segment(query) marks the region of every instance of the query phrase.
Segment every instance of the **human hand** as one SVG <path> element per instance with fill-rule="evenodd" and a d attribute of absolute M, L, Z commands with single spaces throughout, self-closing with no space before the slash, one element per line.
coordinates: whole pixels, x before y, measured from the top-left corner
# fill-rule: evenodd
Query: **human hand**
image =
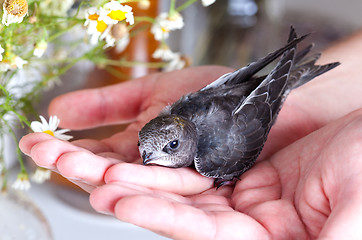
<path fill-rule="evenodd" d="M 287 188 L 291 183 L 300 182 L 307 176 L 294 174 L 285 175 L 285 170 L 295 173 L 302 172 L 301 168 L 308 165 L 310 155 L 306 154 L 304 160 L 294 161 L 285 157 L 298 156 L 298 148 L 294 147 L 293 151 L 285 149 L 276 155 L 271 155 L 298 138 L 316 129 L 313 119 L 298 111 L 298 104 L 293 95 L 288 99 L 270 136 L 262 156 L 264 160 L 242 176 L 242 180 L 235 187 L 227 186 L 216 191 L 212 186 L 212 180 L 201 176 L 196 172 L 189 168 L 173 169 L 154 166 L 145 166 L 120 162 L 137 162 L 139 158 L 136 146 L 138 130 L 149 120 L 157 114 L 167 102 L 176 101 L 184 92 L 197 90 L 223 73 L 226 69 L 216 68 L 196 68 L 163 75 L 153 75 L 153 80 L 148 79 L 138 80 L 114 87 L 109 87 L 98 90 L 85 90 L 58 98 L 50 107 L 50 113 L 60 116 L 64 127 L 76 129 L 129 120 L 136 120 L 125 131 L 100 142 L 92 140 L 82 140 L 69 143 L 57 140 L 46 134 L 31 134 L 22 139 L 20 146 L 24 152 L 30 155 L 41 166 L 50 168 L 69 178 L 88 191 L 92 191 L 91 202 L 97 210 L 114 214 L 121 220 L 128 221 L 173 238 L 222 238 L 231 239 L 236 237 L 257 239 L 272 236 L 279 239 L 305 238 L 309 235 L 314 236 L 316 231 L 312 232 L 303 227 L 305 219 L 299 218 L 300 210 L 298 206 L 301 201 L 294 203 L 291 199 L 294 188 Z M 174 88 L 172 92 L 162 91 L 168 78 L 172 79 L 181 73 L 176 80 L 171 82 Z M 313 138 L 308 140 L 309 144 L 305 149 L 323 141 Z M 318 186 L 317 182 L 311 180 L 310 186 Z M 296 162 L 302 167 L 290 165 Z M 103 185 L 108 184 L 93 191 L 95 187 Z M 330 132 L 329 138 L 333 136 L 333 128 Z M 314 151 L 324 152 L 322 148 Z M 284 152 L 284 157 L 277 157 Z M 319 225 L 324 221 L 318 220 Z M 303 145 L 298 145 L 303 150 Z M 287 129 L 286 133 L 280 134 Z"/>
<path fill-rule="evenodd" d="M 362 109 L 329 124 L 279 151 L 271 157 L 259 162 L 251 169 L 242 175 L 235 187 L 225 186 L 217 190 L 206 184 L 200 189 L 199 179 L 188 179 L 186 174 L 178 173 L 171 169 L 153 166 L 149 167 L 126 164 L 117 164 L 107 171 L 105 178 L 107 184 L 93 191 L 90 199 L 93 206 L 98 211 L 115 215 L 118 219 L 135 224 L 174 239 L 334 239 L 362 239 L 360 225 L 362 221 L 362 189 L 362 149 L 360 148 L 362 132 Z"/>
<path fill-rule="evenodd" d="M 97 89 L 83 90 L 63 95 L 53 100 L 49 107 L 50 115 L 56 115 L 61 119 L 60 126 L 75 130 L 120 123 L 130 123 L 126 130 L 102 141 L 87 139 L 78 140 L 71 143 L 60 141 L 45 134 L 34 133 L 23 138 L 20 142 L 20 146 L 24 153 L 30 155 L 38 165 L 51 169 L 63 175 L 87 191 L 92 191 L 95 187 L 104 184 L 103 176 L 106 170 L 112 165 L 123 161 L 130 162 L 140 162 L 137 146 L 138 132 L 143 125 L 157 115 L 164 106 L 175 101 L 184 94 L 199 89 L 225 73 L 231 71 L 229 68 L 213 66 L 214 67 L 205 67 L 191 68 L 173 73 L 155 74 L 120 84 Z"/>

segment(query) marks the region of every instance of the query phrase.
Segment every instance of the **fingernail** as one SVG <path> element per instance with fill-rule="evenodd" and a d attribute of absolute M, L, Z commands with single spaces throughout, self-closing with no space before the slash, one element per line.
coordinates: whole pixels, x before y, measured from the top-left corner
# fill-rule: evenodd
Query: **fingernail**
<path fill-rule="evenodd" d="M 98 211 L 97 209 L 97 212 L 102 214 L 110 216 L 114 216 L 114 214 L 110 212 L 106 211 Z"/>

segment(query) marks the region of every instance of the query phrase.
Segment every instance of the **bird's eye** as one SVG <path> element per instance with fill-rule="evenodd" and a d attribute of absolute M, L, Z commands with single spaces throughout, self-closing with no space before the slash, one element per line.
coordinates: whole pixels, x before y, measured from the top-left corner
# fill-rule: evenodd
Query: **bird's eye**
<path fill-rule="evenodd" d="M 179 144 L 178 140 L 174 140 L 170 142 L 169 145 L 171 149 L 176 149 L 177 148 Z"/>
<path fill-rule="evenodd" d="M 140 146 L 140 142 L 138 140 L 137 146 L 139 147 Z"/>
<path fill-rule="evenodd" d="M 179 146 L 179 141 L 177 140 L 172 140 L 174 141 L 170 141 L 163 149 L 163 151 L 167 153 L 171 153 L 175 151 Z"/>

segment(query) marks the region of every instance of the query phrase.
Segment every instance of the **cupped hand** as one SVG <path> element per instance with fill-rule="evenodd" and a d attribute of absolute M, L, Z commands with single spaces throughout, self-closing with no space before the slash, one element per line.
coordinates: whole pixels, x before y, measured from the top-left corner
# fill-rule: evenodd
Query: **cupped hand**
<path fill-rule="evenodd" d="M 91 203 L 95 209 L 101 212 L 115 215 L 118 219 L 135 224 L 174 239 L 345 239 L 362 239 L 362 232 L 359 227 L 362 222 L 362 188 L 362 150 L 360 146 L 362 133 L 362 109 L 329 124 L 286 147 L 267 159 L 259 162 L 250 170 L 243 174 L 235 186 L 224 186 L 217 190 L 206 183 L 199 184 L 202 179 L 193 174 L 160 167 L 142 167 L 132 164 L 117 164 L 110 168 L 105 175 L 106 185 L 96 189 L 91 194 Z M 193 171 L 185 169 L 181 171 Z M 205 188 L 199 188 L 202 184 Z"/>
<path fill-rule="evenodd" d="M 361 112 L 356 112 L 326 126 L 307 136 L 306 135 L 320 127 L 309 114 L 299 110 L 302 104 L 292 94 L 287 101 L 269 137 L 259 162 L 250 170 L 244 174 L 235 186 L 225 186 L 218 190 L 212 187 L 213 181 L 188 168 L 174 169 L 136 164 L 140 162 L 137 147 L 137 133 L 144 124 L 156 115 L 166 105 L 178 99 L 182 94 L 199 89 L 230 69 L 217 67 L 200 67 L 164 74 L 156 74 L 119 85 L 91 90 L 84 90 L 62 96 L 54 100 L 50 107 L 50 114 L 55 114 L 61 119 L 63 127 L 74 129 L 90 128 L 95 126 L 128 122 L 132 122 L 126 130 L 102 141 L 88 140 L 79 140 L 71 143 L 58 140 L 46 134 L 36 133 L 25 136 L 19 144 L 25 154 L 30 155 L 37 164 L 58 172 L 91 193 L 91 203 L 96 210 L 114 215 L 121 220 L 133 223 L 169 237 L 177 239 L 304 239 L 322 236 L 333 238 L 342 234 L 356 234 L 353 223 L 346 225 L 342 220 L 347 218 L 359 225 L 359 208 L 360 191 L 356 186 L 361 183 L 359 167 L 354 162 L 359 150 L 356 145 L 362 135 L 354 130 L 361 127 Z M 347 205 L 346 199 L 353 201 Z"/>

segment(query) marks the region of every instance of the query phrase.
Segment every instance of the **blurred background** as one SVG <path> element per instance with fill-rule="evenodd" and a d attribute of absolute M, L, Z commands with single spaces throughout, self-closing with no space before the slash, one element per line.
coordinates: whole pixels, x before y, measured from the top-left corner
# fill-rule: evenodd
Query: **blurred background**
<path fill-rule="evenodd" d="M 320 51 L 337 41 L 359 30 L 362 26 L 362 1 L 358 0 L 341 1 L 337 0 L 237 0 L 217 0 L 214 4 L 206 8 L 198 2 L 182 13 L 185 23 L 185 28 L 172 34 L 168 42 L 174 51 L 179 51 L 187 56 L 193 66 L 208 64 L 226 65 L 235 68 L 242 67 L 250 61 L 262 57 L 269 52 L 284 45 L 287 39 L 290 25 L 294 26 L 300 35 L 311 32 L 314 34 L 308 39 L 316 44 L 315 50 Z M 36 205 L 40 207 L 49 225 L 55 240 L 66 240 L 86 239 L 90 240 L 103 239 L 111 240 L 128 239 L 165 239 L 155 234 L 127 223 L 123 223 L 109 216 L 102 215 L 94 212 L 88 202 L 88 194 L 67 185 L 59 184 L 58 179 L 41 185 L 33 185 L 28 194 Z M 50 100 L 60 94 L 78 89 L 100 86 L 106 83 L 98 81 L 100 78 L 109 83 L 113 83 L 118 81 L 106 81 L 112 78 L 103 71 L 85 63 L 72 68 L 63 78 L 63 85 L 56 90 L 45 93 L 41 108 L 44 116 Z M 73 132 L 72 134 L 79 138 L 84 137 L 108 136 L 125 126 L 117 126 L 109 129 L 100 128 L 96 134 L 94 130 L 90 132 Z M 152 0 L 151 4 L 157 11 L 167 11 L 169 1 L 161 1 Z M 134 69 L 127 73 L 134 78 L 151 72 L 144 69 Z M 150 44 L 146 41 L 141 44 Z M 131 48 L 126 51 L 135 51 Z M 184 0 L 178 0 L 178 4 Z"/>
<path fill-rule="evenodd" d="M 302 1 L 296 0 L 219 0 L 207 8 L 203 8 L 199 5 L 195 5 L 185 12 L 185 29 L 177 35 L 173 35 L 175 47 L 179 46 L 181 52 L 190 55 L 194 65 L 209 64 L 218 64 L 238 68 L 246 64 L 251 60 L 255 60 L 280 47 L 286 42 L 290 25 L 294 26 L 299 34 L 313 33 L 306 42 L 311 41 L 316 43 L 315 51 L 321 51 L 330 44 L 358 30 L 362 25 L 362 16 L 360 12 L 362 8 L 362 2 L 357 0 L 342 1 L 334 0 L 306 0 Z"/>

